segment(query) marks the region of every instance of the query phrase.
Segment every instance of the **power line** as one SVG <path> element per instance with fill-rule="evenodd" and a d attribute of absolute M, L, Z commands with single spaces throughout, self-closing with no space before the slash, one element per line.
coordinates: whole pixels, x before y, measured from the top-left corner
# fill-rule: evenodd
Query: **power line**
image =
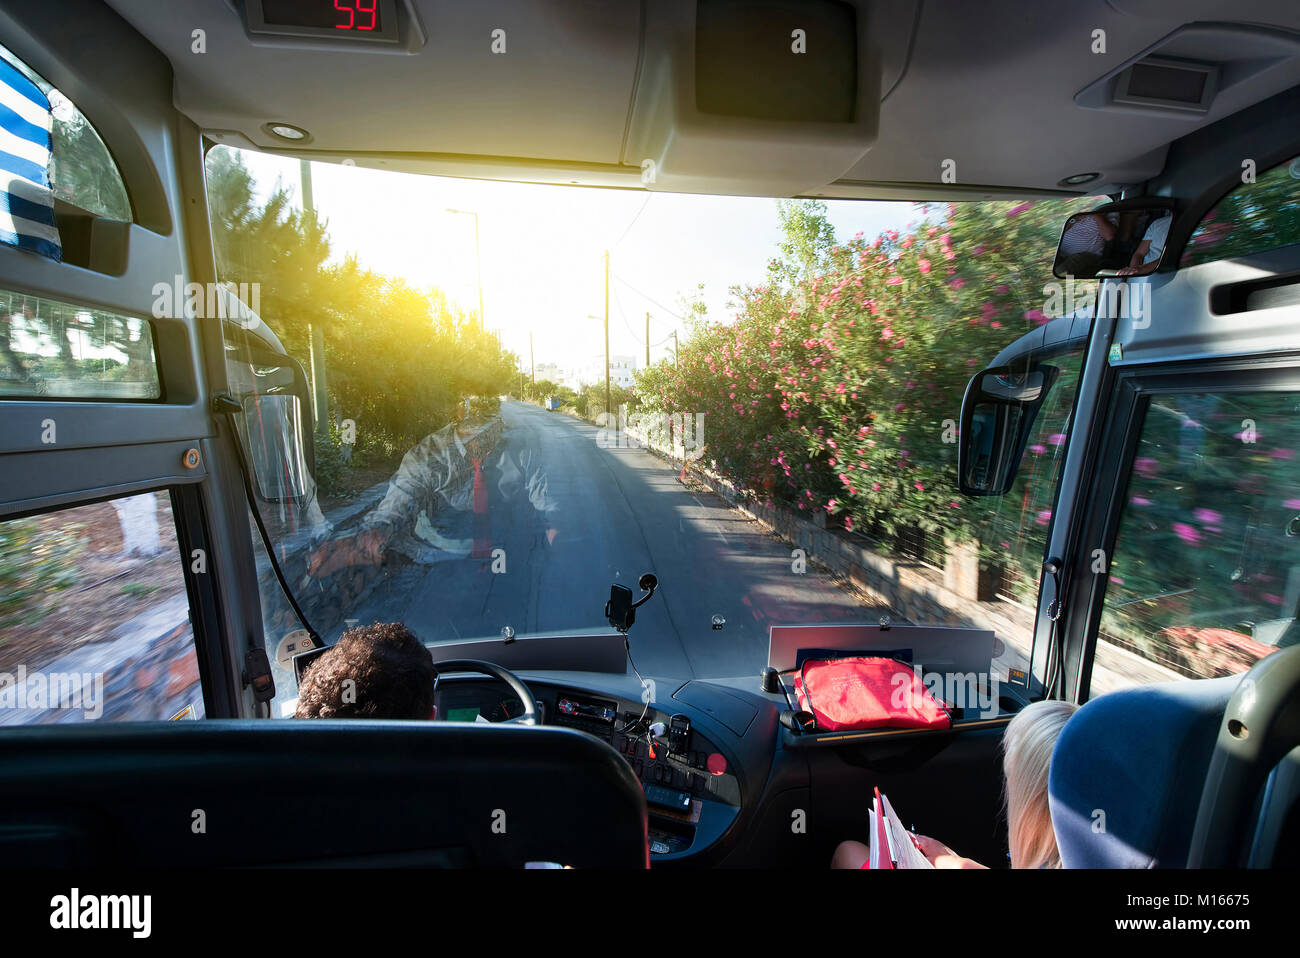
<path fill-rule="evenodd" d="M 645 200 L 616 242 L 609 248 L 612 250 L 617 248 L 626 237 L 648 205 L 654 194 L 648 192 L 646 196 Z"/>
<path fill-rule="evenodd" d="M 619 315 L 622 320 L 625 327 L 636 343 L 640 346 L 646 345 L 633 331 L 629 324 L 616 291 L 614 291 L 614 302 Z"/>
<path fill-rule="evenodd" d="M 626 329 L 636 343 L 640 346 L 645 346 L 646 342 L 634 332 L 628 321 L 616 291 L 615 290 L 614 295 L 615 305 Z M 672 338 L 674 333 L 670 332 L 666 337 L 659 341 L 648 344 L 651 348 L 662 345 Z"/>
<path fill-rule="evenodd" d="M 666 307 L 635 287 L 616 273 L 610 273 L 614 278 L 629 288 L 630 290 L 653 304 L 661 310 L 686 323 L 685 317 Z"/>

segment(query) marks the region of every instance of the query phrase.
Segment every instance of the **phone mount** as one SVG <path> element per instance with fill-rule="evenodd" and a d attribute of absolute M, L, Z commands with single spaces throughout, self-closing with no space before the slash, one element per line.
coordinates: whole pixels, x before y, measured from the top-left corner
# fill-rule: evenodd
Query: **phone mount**
<path fill-rule="evenodd" d="M 619 584 L 611 585 L 610 598 L 605 607 L 605 615 L 610 625 L 620 633 L 626 634 L 635 622 L 635 609 L 642 605 L 652 597 L 657 587 L 657 577 L 650 573 L 645 573 L 640 578 L 638 584 L 640 589 L 647 594 L 633 603 L 633 591 Z"/>

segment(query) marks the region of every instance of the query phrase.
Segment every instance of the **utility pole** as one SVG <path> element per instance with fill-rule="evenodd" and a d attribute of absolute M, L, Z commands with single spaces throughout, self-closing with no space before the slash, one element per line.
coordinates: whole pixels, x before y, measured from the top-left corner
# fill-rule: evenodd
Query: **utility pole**
<path fill-rule="evenodd" d="M 650 366 L 650 314 L 647 310 L 646 315 L 645 337 L 646 347 L 646 353 L 645 364 L 647 370 Z"/>
<path fill-rule="evenodd" d="M 321 438 L 329 438 L 329 422 L 324 341 L 323 330 L 319 323 L 309 323 L 309 363 L 311 371 L 312 389 L 312 401 L 316 432 Z M 301 200 L 304 213 L 308 211 L 314 212 L 314 200 L 310 161 L 302 158 L 300 164 Z"/>
<path fill-rule="evenodd" d="M 474 213 L 475 235 L 476 265 L 479 307 L 479 326 L 482 327 L 484 320 L 483 293 L 481 269 L 481 259 L 479 237 L 479 222 L 477 212 Z"/>
<path fill-rule="evenodd" d="M 678 357 L 678 345 L 677 332 L 675 329 L 673 332 L 674 350 L 674 366 L 677 367 Z"/>
<path fill-rule="evenodd" d="M 611 413 L 610 368 L 609 335 L 609 251 L 605 250 L 604 256 L 605 294 L 604 323 L 605 353 L 605 413 Z"/>
<path fill-rule="evenodd" d="M 530 377 L 531 381 L 535 386 L 535 371 L 533 345 L 533 334 L 531 330 L 529 335 L 530 347 Z"/>

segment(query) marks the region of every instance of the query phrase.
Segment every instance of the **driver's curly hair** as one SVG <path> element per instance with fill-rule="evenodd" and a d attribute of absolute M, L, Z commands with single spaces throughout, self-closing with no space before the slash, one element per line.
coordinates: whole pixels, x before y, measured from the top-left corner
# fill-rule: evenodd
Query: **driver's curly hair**
<path fill-rule="evenodd" d="M 430 718 L 433 707 L 435 671 L 430 651 L 402 623 L 381 623 L 347 630 L 338 641 L 308 666 L 300 688 L 295 718 L 357 718 L 422 720 Z"/>

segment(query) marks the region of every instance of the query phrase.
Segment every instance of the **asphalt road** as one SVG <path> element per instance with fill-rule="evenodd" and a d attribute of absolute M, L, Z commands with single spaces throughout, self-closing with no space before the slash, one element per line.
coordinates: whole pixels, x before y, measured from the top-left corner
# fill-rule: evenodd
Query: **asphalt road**
<path fill-rule="evenodd" d="M 433 518 L 437 538 L 464 544 L 488 531 L 491 550 L 503 549 L 505 572 L 493 572 L 493 558 L 475 558 L 450 550 L 446 561 L 396 570 L 355 613 L 362 621 L 401 619 L 426 641 L 496 637 L 506 625 L 518 635 L 573 629 L 608 631 L 603 612 L 612 582 L 634 589 L 642 573 L 653 572 L 660 582 L 656 595 L 638 610 L 630 638 L 634 661 L 640 673 L 671 678 L 756 676 L 765 664 L 771 624 L 872 621 L 879 615 L 811 566 L 802 575 L 793 572 L 791 549 L 715 496 L 683 487 L 670 465 L 639 448 L 602 448 L 598 428 L 528 404 L 504 401 L 501 413 L 506 427 L 502 441 L 482 467 L 489 494 L 487 525 L 476 528 L 473 513 L 446 510 Z M 712 629 L 714 615 L 726 620 L 721 630 Z"/>

